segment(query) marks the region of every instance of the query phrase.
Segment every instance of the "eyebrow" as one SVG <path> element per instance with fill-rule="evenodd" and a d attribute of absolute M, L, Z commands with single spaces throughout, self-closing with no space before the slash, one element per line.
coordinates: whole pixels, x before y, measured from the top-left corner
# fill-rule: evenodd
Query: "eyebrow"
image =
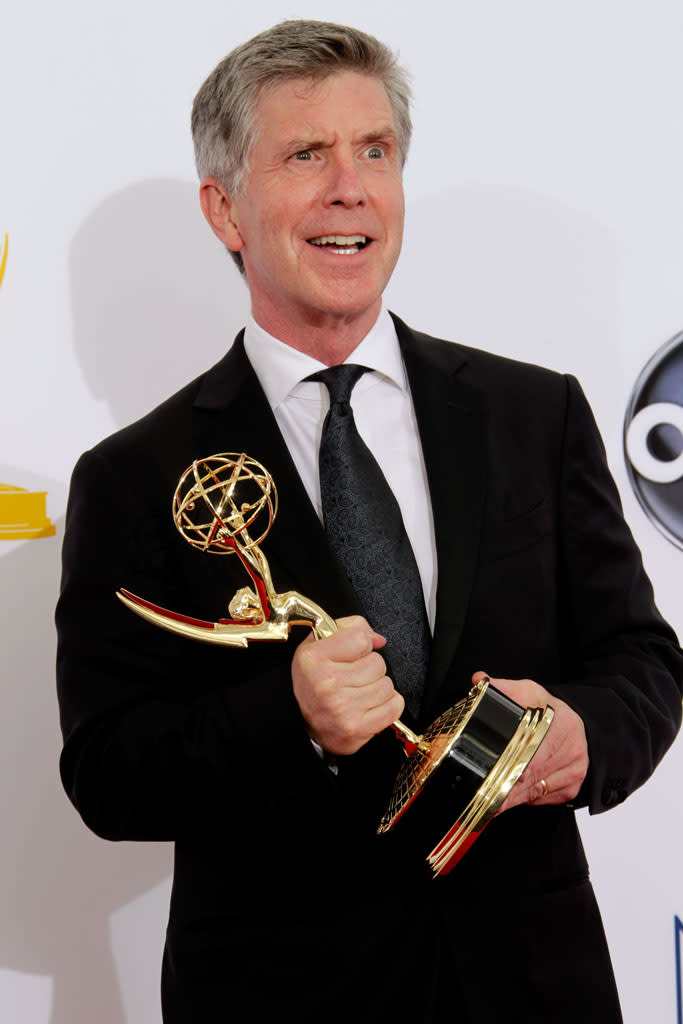
<path fill-rule="evenodd" d="M 310 137 L 289 139 L 281 148 L 275 156 L 282 157 L 290 153 L 323 148 L 330 145 L 332 143 L 321 138 Z"/>
<path fill-rule="evenodd" d="M 385 141 L 395 141 L 397 138 L 397 133 L 395 129 L 392 125 L 388 124 L 365 134 L 360 137 L 360 143 L 371 143 Z"/>
<path fill-rule="evenodd" d="M 284 158 L 287 154 L 311 150 L 327 148 L 335 143 L 328 138 L 311 136 L 289 139 L 276 153 L 276 159 Z M 395 142 L 397 138 L 397 132 L 391 124 L 387 123 L 379 128 L 363 133 L 356 141 L 361 144 L 370 144 L 389 141 Z"/>

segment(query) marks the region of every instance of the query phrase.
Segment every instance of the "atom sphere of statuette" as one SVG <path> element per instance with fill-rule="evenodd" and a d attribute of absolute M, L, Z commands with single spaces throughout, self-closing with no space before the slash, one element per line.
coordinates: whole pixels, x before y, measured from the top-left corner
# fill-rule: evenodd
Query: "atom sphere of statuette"
<path fill-rule="evenodd" d="M 173 517 L 176 527 L 188 543 L 202 551 L 220 554 L 233 554 L 238 545 L 243 551 L 256 546 L 268 535 L 277 511 L 277 491 L 270 473 L 261 463 L 243 453 L 220 453 L 196 460 L 189 466 L 180 479 L 173 498 Z"/>

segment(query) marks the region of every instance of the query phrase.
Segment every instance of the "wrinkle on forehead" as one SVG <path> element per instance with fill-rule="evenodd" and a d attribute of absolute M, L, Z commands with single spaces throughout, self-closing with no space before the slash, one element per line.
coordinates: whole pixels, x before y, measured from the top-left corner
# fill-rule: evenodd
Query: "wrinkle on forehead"
<path fill-rule="evenodd" d="M 397 135 L 388 94 L 381 79 L 360 72 L 338 72 L 321 79 L 303 79 L 297 78 L 287 79 L 264 86 L 260 93 L 256 106 L 255 131 L 260 131 L 259 116 L 262 112 L 264 104 L 272 100 L 276 93 L 290 90 L 290 97 L 298 100 L 303 104 L 317 103 L 322 108 L 321 115 L 325 116 L 325 93 L 338 79 L 364 79 L 371 82 L 376 82 L 379 87 L 377 116 L 382 118 L 393 135 Z M 311 122 L 311 135 L 321 134 L 321 130 L 315 128 Z M 310 115 L 310 105 L 306 105 L 306 110 Z M 372 112 L 368 110 L 367 113 L 372 117 Z M 379 106 L 383 108 L 380 115 Z"/>

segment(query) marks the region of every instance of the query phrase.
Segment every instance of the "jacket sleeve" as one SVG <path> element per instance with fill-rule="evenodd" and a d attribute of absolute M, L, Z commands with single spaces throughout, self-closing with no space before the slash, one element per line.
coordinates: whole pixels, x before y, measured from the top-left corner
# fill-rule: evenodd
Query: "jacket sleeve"
<path fill-rule="evenodd" d="M 591 769 L 576 803 L 587 803 L 592 814 L 618 804 L 648 778 L 672 742 L 681 724 L 681 691 L 683 684 L 683 656 L 674 634 L 656 610 L 651 584 L 643 569 L 640 553 L 624 520 L 617 490 L 608 468 L 604 448 L 588 404 L 575 378 L 569 378 L 559 503 L 560 514 L 559 555 L 560 607 L 569 677 L 559 693 L 581 716 L 586 727 Z"/>
<path fill-rule="evenodd" d="M 147 500 L 144 485 L 124 476 L 117 461 L 96 450 L 83 456 L 74 470 L 66 518 L 62 586 L 56 616 L 58 635 L 57 679 L 64 747 L 59 768 L 66 791 L 91 830 L 108 839 L 176 840 L 228 833 L 236 813 L 242 822 L 266 814 L 273 802 L 318 800 L 331 782 L 308 740 L 292 691 L 289 669 L 294 641 L 231 651 L 174 636 L 137 618 L 114 595 L 121 585 L 164 606 L 184 612 L 188 598 L 182 560 L 174 547 L 166 494 L 162 514 Z M 205 557 L 187 549 L 193 560 Z"/>

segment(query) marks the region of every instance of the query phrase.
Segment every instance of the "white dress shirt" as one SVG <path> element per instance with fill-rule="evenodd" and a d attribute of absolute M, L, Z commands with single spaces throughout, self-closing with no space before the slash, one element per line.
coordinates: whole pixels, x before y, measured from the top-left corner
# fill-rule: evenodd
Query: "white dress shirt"
<path fill-rule="evenodd" d="M 383 306 L 378 320 L 345 362 L 367 366 L 374 372 L 363 375 L 353 390 L 351 402 L 358 431 L 380 465 L 400 507 L 406 531 L 414 552 L 422 583 L 428 617 L 433 631 L 437 575 L 433 520 L 425 467 L 410 390 L 393 322 Z M 303 380 L 309 375 L 325 368 L 324 364 L 276 339 L 250 318 L 245 329 L 245 350 L 262 386 L 309 497 L 322 521 L 322 506 L 319 481 L 318 454 L 323 422 L 329 407 L 329 394 L 324 383 Z"/>

